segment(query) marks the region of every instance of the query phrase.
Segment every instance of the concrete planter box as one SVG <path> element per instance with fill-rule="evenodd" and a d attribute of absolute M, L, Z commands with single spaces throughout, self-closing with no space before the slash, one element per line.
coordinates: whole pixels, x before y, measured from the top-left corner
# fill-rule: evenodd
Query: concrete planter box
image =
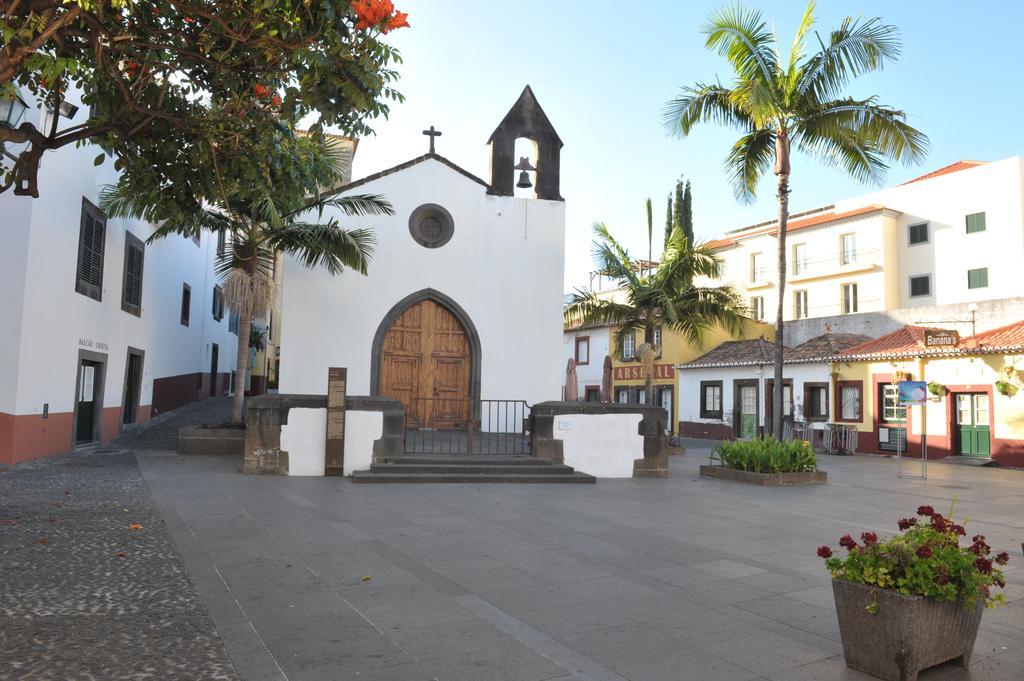
<path fill-rule="evenodd" d="M 178 452 L 185 454 L 226 455 L 243 455 L 246 430 L 245 428 L 215 428 L 187 427 L 179 429 L 178 438 Z"/>
<path fill-rule="evenodd" d="M 827 482 L 827 475 L 825 471 L 781 473 L 758 473 L 746 471 L 715 465 L 700 465 L 700 476 L 759 485 L 768 486 L 802 485 L 819 484 Z"/>
<path fill-rule="evenodd" d="M 888 681 L 916 681 L 921 670 L 956 659 L 964 668 L 968 666 L 985 604 L 980 598 L 973 607 L 957 603 L 941 601 L 921 596 L 906 596 L 894 591 L 833 579 L 833 588 L 845 660 L 848 667 Z M 877 603 L 877 611 L 873 614 L 866 609 L 873 602 Z"/>

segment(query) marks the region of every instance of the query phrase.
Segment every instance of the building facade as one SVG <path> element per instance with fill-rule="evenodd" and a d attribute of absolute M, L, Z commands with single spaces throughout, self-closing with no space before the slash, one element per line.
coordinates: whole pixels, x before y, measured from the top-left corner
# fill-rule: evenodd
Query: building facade
<path fill-rule="evenodd" d="M 1014 274 L 1024 256 L 1024 158 L 1014 157 L 994 162 L 960 161 L 908 182 L 821 208 L 792 215 L 787 230 L 787 268 L 784 320 L 792 320 L 930 306 L 956 304 L 1024 295 L 1024 282 Z M 777 302 L 777 222 L 771 221 L 727 232 L 724 237 L 709 243 L 725 261 L 725 279 L 746 295 L 755 319 L 774 319 Z"/>
<path fill-rule="evenodd" d="M 355 181 L 338 193 L 381 194 L 394 205 L 394 216 L 338 217 L 344 227 L 372 227 L 377 237 L 376 254 L 366 277 L 350 270 L 336 277 L 321 269 L 308 269 L 292 257 L 285 257 L 280 389 L 281 393 L 326 394 L 329 367 L 348 368 L 348 394 L 396 397 L 422 428 L 457 428 L 470 418 L 470 405 L 477 400 L 523 400 L 530 404 L 560 398 L 565 377 L 561 340 L 565 205 L 558 192 L 560 140 L 528 87 L 491 136 L 491 181 L 477 177 L 433 151 L 395 167 Z M 537 144 L 531 179 L 535 198 L 515 197 L 514 141 L 524 136 Z"/>
<path fill-rule="evenodd" d="M 40 199 L 0 193 L 6 247 L 0 250 L 0 272 L 4 293 L 0 300 L 0 315 L 5 321 L 0 333 L 6 351 L 0 356 L 0 464 L 10 464 L 110 440 L 125 427 L 197 399 L 229 392 L 236 353 L 236 337 L 230 330 L 214 270 L 217 236 L 204 233 L 198 241 L 177 236 L 147 243 L 153 228 L 142 222 L 108 219 L 98 208 L 100 188 L 116 181 L 112 159 L 95 167 L 97 148 L 88 145 L 45 154 L 39 170 Z M 48 112 L 29 109 L 27 116 L 51 116 Z"/>
<path fill-rule="evenodd" d="M 563 367 L 567 367 L 569 358 L 573 360 L 576 366 L 577 388 L 579 399 L 586 401 L 598 402 L 605 398 L 601 393 L 603 384 L 605 359 L 610 353 L 610 326 L 605 325 L 580 328 L 567 328 L 563 334 Z"/>

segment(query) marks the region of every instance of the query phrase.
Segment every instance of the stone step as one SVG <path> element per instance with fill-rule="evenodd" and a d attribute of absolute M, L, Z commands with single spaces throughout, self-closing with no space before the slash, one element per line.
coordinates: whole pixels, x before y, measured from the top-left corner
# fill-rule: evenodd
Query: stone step
<path fill-rule="evenodd" d="M 496 465 L 500 466 L 521 465 L 533 466 L 538 465 L 556 465 L 549 461 L 526 455 L 424 455 L 406 454 L 408 455 L 388 457 L 384 459 L 384 463 L 407 464 L 440 465 Z"/>
<path fill-rule="evenodd" d="M 402 462 L 372 463 L 370 471 L 385 473 L 434 473 L 438 474 L 457 473 L 507 474 L 530 475 L 573 474 L 574 468 L 570 466 L 545 463 L 523 464 L 502 464 L 496 463 L 482 464 L 468 461 L 461 463 L 440 462 L 436 463 L 410 463 Z"/>
<path fill-rule="evenodd" d="M 368 471 L 354 471 L 351 478 L 353 483 L 472 483 L 481 484 L 504 483 L 574 483 L 593 484 L 597 480 L 592 476 L 578 472 L 547 475 L 527 474 L 495 473 L 399 473 Z"/>

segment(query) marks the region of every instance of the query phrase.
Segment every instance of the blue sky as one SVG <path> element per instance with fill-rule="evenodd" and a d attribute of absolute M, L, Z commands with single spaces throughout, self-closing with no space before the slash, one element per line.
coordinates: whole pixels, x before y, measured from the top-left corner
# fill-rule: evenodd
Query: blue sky
<path fill-rule="evenodd" d="M 409 12 L 412 28 L 391 33 L 390 41 L 403 52 L 399 90 L 408 98 L 374 126 L 378 135 L 361 141 L 354 170 L 357 178 L 425 153 L 428 141 L 420 132 L 432 124 L 443 132 L 436 150 L 480 177 L 488 178 L 486 139 L 526 84 L 530 84 L 564 142 L 561 185 L 567 204 L 566 289 L 583 283 L 590 268 L 591 224 L 600 219 L 639 257 L 647 255 L 644 198 L 653 197 L 656 236 L 664 222 L 665 198 L 680 175 L 693 183 L 695 231 L 698 239 L 712 239 L 728 229 L 768 219 L 775 213 L 772 175 L 764 182 L 754 205 L 737 203 L 721 164 L 737 133 L 711 125 L 682 140 L 667 135 L 661 125 L 661 106 L 685 84 L 730 77 L 727 62 L 704 48 L 699 26 L 721 2 L 631 2 L 523 0 L 492 2 L 473 0 L 395 0 L 400 10 Z M 878 95 L 881 102 L 908 111 L 910 122 L 928 134 L 933 148 L 922 167 L 893 167 L 886 184 L 896 183 L 959 159 L 995 160 L 1024 153 L 1024 79 L 1019 72 L 1019 27 L 1024 20 L 1024 3 L 1001 1 L 968 5 L 950 0 L 854 3 L 822 0 L 817 7 L 817 29 L 825 33 L 847 16 L 880 17 L 901 29 L 904 56 L 883 71 L 852 82 L 851 96 Z M 793 163 L 791 210 L 800 211 L 871 190 L 805 156 Z M 805 5 L 791 1 L 754 3 L 775 26 L 785 53 Z"/>

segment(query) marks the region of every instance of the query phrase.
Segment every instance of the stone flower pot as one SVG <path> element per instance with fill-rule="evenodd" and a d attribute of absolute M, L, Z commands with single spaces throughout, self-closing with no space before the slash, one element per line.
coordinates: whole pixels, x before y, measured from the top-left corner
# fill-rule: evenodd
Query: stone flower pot
<path fill-rule="evenodd" d="M 977 635 L 984 606 L 983 598 L 967 608 L 961 603 L 941 601 L 922 596 L 906 596 L 894 591 L 833 579 L 833 588 L 845 660 L 848 667 L 888 681 L 916 681 L 921 670 L 955 659 L 964 667 L 968 666 Z M 868 609 L 872 602 L 877 603 L 877 610 L 873 615 Z"/>

